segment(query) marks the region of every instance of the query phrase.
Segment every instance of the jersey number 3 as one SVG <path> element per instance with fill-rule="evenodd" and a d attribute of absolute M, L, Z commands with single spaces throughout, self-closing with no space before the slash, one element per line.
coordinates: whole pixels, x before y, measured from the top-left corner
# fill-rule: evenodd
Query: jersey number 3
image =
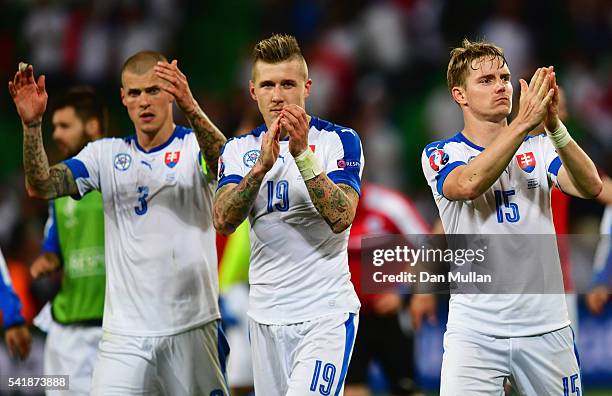
<path fill-rule="evenodd" d="M 149 188 L 145 186 L 138 186 L 138 191 L 139 195 L 138 199 L 140 204 L 140 206 L 138 206 L 134 207 L 135 211 L 136 214 L 140 216 L 144 215 L 147 211 L 148 210 L 147 201 L 148 196 L 149 192 Z"/>

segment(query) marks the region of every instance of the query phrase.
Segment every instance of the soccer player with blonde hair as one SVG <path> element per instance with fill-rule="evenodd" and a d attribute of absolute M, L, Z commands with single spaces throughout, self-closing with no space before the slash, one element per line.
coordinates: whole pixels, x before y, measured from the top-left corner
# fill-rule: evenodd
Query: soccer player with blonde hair
<path fill-rule="evenodd" d="M 104 208 L 106 283 L 102 338 L 93 374 L 91 395 L 146 395 L 155 394 L 182 395 L 204 394 L 217 396 L 229 394 L 223 374 L 228 346 L 219 328 L 218 283 L 215 237 L 211 214 L 219 150 L 226 140 L 204 113 L 192 95 L 185 75 L 179 70 L 176 59 L 170 62 L 158 52 L 144 51 L 134 55 L 125 62 L 121 75 L 121 99 L 135 128 L 135 135 L 125 138 L 102 139 L 90 143 L 74 157 L 50 167 L 42 144 L 41 125 L 47 102 L 44 75 L 35 80 L 32 65 L 19 72 L 9 84 L 9 90 L 22 120 L 24 137 L 24 165 L 29 194 L 34 197 L 48 199 L 69 195 L 79 197 L 95 190 L 101 191 Z M 175 125 L 172 114 L 173 101 L 191 123 L 192 129 Z"/>
<path fill-rule="evenodd" d="M 308 77 L 308 69 L 295 37 L 275 34 L 255 45 L 250 92 L 265 122 L 249 134 L 229 140 L 221 155 L 219 171 L 219 187 L 215 197 L 214 212 L 216 229 L 225 234 L 232 233 L 247 217 L 250 224 L 251 257 L 249 277 L 250 285 L 250 333 L 256 394 L 270 396 L 324 394 L 342 394 L 357 327 L 359 302 L 350 280 L 347 251 L 348 236 L 359 199 L 361 175 L 364 161 L 359 138 L 354 130 L 306 114 L 305 103 L 313 83 Z"/>
<path fill-rule="evenodd" d="M 447 234 L 505 234 L 505 243 L 499 248 L 509 250 L 513 241 L 528 242 L 515 236 L 526 233 L 548 235 L 555 251 L 546 251 L 544 257 L 526 247 L 521 251 L 504 251 L 508 261 L 499 265 L 506 268 L 523 257 L 530 267 L 553 276 L 560 284 L 555 288 L 558 292 L 491 294 L 451 294 L 441 377 L 441 395 L 503 395 L 503 381 L 509 377 L 520 394 L 546 395 L 581 394 L 580 373 L 564 296 L 559 259 L 556 247 L 550 202 L 551 187 L 555 183 L 565 192 L 578 197 L 593 198 L 600 193 L 602 184 L 592 161 L 572 138 L 559 118 L 559 89 L 553 67 L 539 67 L 529 83 L 520 79 L 521 94 L 518 113 L 509 125 L 507 120 L 512 108 L 512 93 L 511 74 L 502 49 L 490 43 L 464 40 L 463 45 L 452 50 L 447 73 L 449 90 L 453 99 L 462 110 L 464 121 L 463 130 L 449 139 L 428 144 L 422 155 L 422 168 L 431 189 Z M 543 120 L 547 133 L 529 138 L 529 133 Z"/>

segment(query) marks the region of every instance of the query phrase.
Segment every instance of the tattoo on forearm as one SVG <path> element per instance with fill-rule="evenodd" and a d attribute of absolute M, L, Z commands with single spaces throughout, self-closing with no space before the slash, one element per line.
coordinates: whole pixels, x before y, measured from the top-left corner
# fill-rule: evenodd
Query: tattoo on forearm
<path fill-rule="evenodd" d="M 210 120 L 196 102 L 194 109 L 185 115 L 193 128 L 205 162 L 210 173 L 216 176 L 217 172 L 219 155 L 222 147 L 226 143 L 226 138 Z"/>
<path fill-rule="evenodd" d="M 233 227 L 237 227 L 247 218 L 248 214 L 252 207 L 258 194 L 263 178 L 258 178 L 249 172 L 238 185 L 232 187 L 228 186 L 223 189 L 216 195 L 214 207 L 215 209 L 215 216 L 219 223 L 225 223 L 229 224 Z"/>
<path fill-rule="evenodd" d="M 350 186 L 344 185 L 337 185 L 330 180 L 325 174 L 321 174 L 316 177 L 305 182 L 314 205 L 317 210 L 333 230 L 345 230 L 353 221 L 358 200 L 358 195 Z"/>
<path fill-rule="evenodd" d="M 63 164 L 58 164 L 52 167 L 49 166 L 48 159 L 43 144 L 40 122 L 24 126 L 24 137 L 23 154 L 24 168 L 27 182 L 32 189 L 37 192 L 38 197 L 50 199 L 60 196 L 76 194 L 78 191 L 74 178 L 69 168 Z"/>
<path fill-rule="evenodd" d="M 78 188 L 76 184 L 75 180 L 70 169 L 64 164 L 58 164 L 50 168 L 50 177 L 49 179 L 50 183 L 49 188 L 52 189 L 52 195 L 57 196 L 73 195 L 78 193 Z"/>

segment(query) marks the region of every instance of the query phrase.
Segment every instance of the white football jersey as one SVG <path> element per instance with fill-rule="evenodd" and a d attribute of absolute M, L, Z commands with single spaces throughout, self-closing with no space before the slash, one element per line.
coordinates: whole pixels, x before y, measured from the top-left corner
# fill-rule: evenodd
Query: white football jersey
<path fill-rule="evenodd" d="M 437 205 L 446 234 L 483 234 L 487 235 L 506 234 L 555 234 L 552 218 L 550 194 L 553 183 L 557 183 L 557 174 L 561 166 L 561 161 L 546 135 L 527 137 L 497 181 L 483 194 L 474 200 L 452 201 L 443 196 L 443 184 L 449 173 L 458 166 L 465 165 L 485 149 L 469 141 L 461 132 L 449 139 L 428 144 L 422 155 L 422 168 Z M 564 295 L 557 294 L 452 294 L 449 308 L 448 328 L 468 328 L 491 336 L 510 337 L 535 335 L 559 329 L 569 324 L 568 315 Z M 554 248 L 546 265 L 553 265 L 557 268 L 547 268 L 545 272 L 554 274 L 555 280 L 562 279 L 560 263 L 556 245 L 551 238 Z M 536 266 L 543 263 L 528 252 L 520 251 L 521 257 Z M 516 257 L 517 252 L 509 238 L 504 256 L 508 258 Z"/>
<path fill-rule="evenodd" d="M 205 175 L 201 167 L 202 159 L 196 138 L 191 129 L 177 126 L 167 142 L 146 152 L 139 146 L 136 137 L 103 139 L 90 143 L 75 157 L 66 161 L 74 176 L 81 196 L 92 190 L 100 190 L 103 198 L 105 218 L 105 250 L 107 271 L 106 294 L 103 324 L 104 330 L 121 335 L 154 336 L 175 334 L 219 318 L 217 260 L 214 229 L 212 222 L 212 200 L 216 183 Z"/>
<path fill-rule="evenodd" d="M 249 276 L 250 288 L 249 316 L 261 324 L 289 324 L 302 322 L 329 314 L 346 312 L 357 313 L 360 304 L 350 280 L 347 249 L 350 228 L 339 234 L 334 234 L 329 226 L 313 205 L 306 186 L 288 149 L 288 138 L 280 142 L 280 154 L 272 169 L 266 174 L 253 207 L 249 214 L 251 250 Z M 360 193 L 360 182 L 364 161 L 359 137 L 354 130 L 312 117 L 309 132 L 309 145 L 330 179 L 335 183 L 349 185 Z M 219 168 L 219 188 L 229 183 L 239 183 L 257 161 L 266 127 L 263 125 L 248 134 L 229 140 L 222 151 Z"/>

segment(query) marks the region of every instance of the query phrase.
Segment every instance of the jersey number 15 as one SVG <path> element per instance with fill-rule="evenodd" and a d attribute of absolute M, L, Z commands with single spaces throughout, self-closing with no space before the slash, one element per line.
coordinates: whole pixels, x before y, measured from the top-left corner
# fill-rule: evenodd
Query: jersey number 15
<path fill-rule="evenodd" d="M 510 197 L 515 195 L 515 190 L 509 190 L 505 191 L 499 190 L 494 190 L 496 205 L 497 219 L 498 223 L 503 223 L 504 219 L 510 223 L 517 223 L 520 219 L 520 215 L 518 205 L 515 203 L 510 202 Z"/>

